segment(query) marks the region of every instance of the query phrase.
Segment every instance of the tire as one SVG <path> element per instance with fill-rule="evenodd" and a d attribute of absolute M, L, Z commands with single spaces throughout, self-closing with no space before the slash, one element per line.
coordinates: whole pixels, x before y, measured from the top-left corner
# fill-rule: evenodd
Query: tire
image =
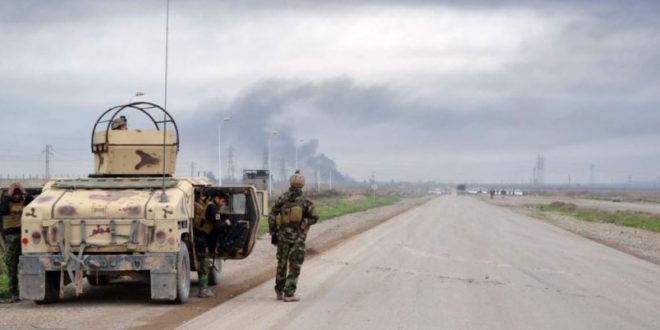
<path fill-rule="evenodd" d="M 188 299 L 190 294 L 191 282 L 190 259 L 187 246 L 183 241 L 181 244 L 180 250 L 177 256 L 177 265 L 176 272 L 177 270 L 176 281 L 176 297 L 174 301 L 177 304 L 181 304 L 185 303 Z"/>
<path fill-rule="evenodd" d="M 214 266 L 210 271 L 208 285 L 211 286 L 215 286 L 219 284 L 221 279 L 222 264 L 222 260 L 220 259 L 214 259 Z"/>
<path fill-rule="evenodd" d="M 43 300 L 35 300 L 34 302 L 37 304 L 48 304 L 56 302 L 59 300 L 59 292 L 61 272 L 57 271 L 49 271 L 45 273 L 45 295 Z"/>
<path fill-rule="evenodd" d="M 99 275 L 91 274 L 87 276 L 87 281 L 90 285 L 95 286 L 100 286 L 109 284 L 111 278 L 107 275 Z"/>

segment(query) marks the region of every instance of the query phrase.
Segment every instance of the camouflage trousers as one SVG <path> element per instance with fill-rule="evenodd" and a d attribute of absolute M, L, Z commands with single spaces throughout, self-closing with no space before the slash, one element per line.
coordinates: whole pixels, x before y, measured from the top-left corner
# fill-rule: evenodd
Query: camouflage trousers
<path fill-rule="evenodd" d="M 212 265 L 212 259 L 207 249 L 204 245 L 203 247 L 196 247 L 196 252 L 197 254 L 199 267 L 198 272 L 198 286 L 200 290 L 203 289 L 208 288 L 209 278 L 210 272 Z"/>
<path fill-rule="evenodd" d="M 277 267 L 275 291 L 283 293 L 289 296 L 295 293 L 297 286 L 297 281 L 300 274 L 305 255 L 305 243 L 304 239 L 299 239 L 291 243 L 280 241 L 277 246 Z"/>
<path fill-rule="evenodd" d="M 9 280 L 8 284 L 9 292 L 12 296 L 19 296 L 18 277 L 18 269 L 19 257 L 21 253 L 21 249 L 20 242 L 21 237 L 20 234 L 7 234 L 4 236 L 5 246 L 5 252 L 3 258 L 6 267 Z"/>

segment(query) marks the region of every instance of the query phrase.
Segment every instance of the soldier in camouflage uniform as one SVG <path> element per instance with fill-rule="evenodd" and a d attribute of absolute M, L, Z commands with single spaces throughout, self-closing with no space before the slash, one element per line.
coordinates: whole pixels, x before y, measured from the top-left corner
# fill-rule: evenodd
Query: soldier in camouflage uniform
<path fill-rule="evenodd" d="M 272 244 L 277 245 L 277 268 L 275 289 L 277 299 L 287 302 L 299 301 L 300 299 L 295 293 L 297 286 L 297 282 L 305 256 L 305 239 L 310 226 L 318 221 L 318 216 L 312 202 L 303 197 L 304 178 L 298 170 L 290 179 L 290 188 L 275 203 L 268 218 Z"/>
<path fill-rule="evenodd" d="M 198 297 L 203 298 L 214 297 L 215 295 L 208 287 L 210 271 L 213 264 L 212 254 L 215 253 L 215 248 L 218 242 L 218 232 L 231 225 L 230 219 L 222 219 L 220 212 L 221 208 L 226 204 L 226 197 L 216 192 L 211 194 L 212 200 L 205 205 L 203 199 L 198 199 L 195 204 L 195 217 L 193 223 L 193 227 L 195 247 L 199 265 L 198 274 L 198 282 L 199 292 Z"/>
<path fill-rule="evenodd" d="M 32 201 L 33 197 L 27 194 L 27 191 L 22 187 L 20 183 L 16 182 L 11 185 L 8 189 L 0 204 L 0 213 L 2 216 L 2 229 L 3 239 L 5 243 L 5 252 L 3 258 L 6 266 L 9 279 L 9 291 L 11 295 L 11 302 L 19 302 L 18 273 L 18 265 L 21 248 L 20 242 L 21 238 L 21 217 L 24 207 Z"/>

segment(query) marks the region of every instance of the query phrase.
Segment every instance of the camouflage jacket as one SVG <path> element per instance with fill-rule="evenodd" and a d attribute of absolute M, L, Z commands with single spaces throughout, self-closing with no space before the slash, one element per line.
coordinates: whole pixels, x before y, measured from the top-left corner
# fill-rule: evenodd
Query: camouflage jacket
<path fill-rule="evenodd" d="M 308 231 L 310 226 L 318 221 L 319 218 L 313 203 L 304 197 L 301 189 L 290 188 L 290 190 L 281 195 L 272 207 L 268 218 L 269 226 L 269 231 L 271 235 L 277 235 L 279 240 L 285 242 L 292 242 L 300 239 L 304 240 Z M 276 218 L 282 211 L 286 204 L 293 204 L 301 206 L 303 209 L 303 220 L 300 224 L 292 225 L 278 225 L 276 222 Z"/>

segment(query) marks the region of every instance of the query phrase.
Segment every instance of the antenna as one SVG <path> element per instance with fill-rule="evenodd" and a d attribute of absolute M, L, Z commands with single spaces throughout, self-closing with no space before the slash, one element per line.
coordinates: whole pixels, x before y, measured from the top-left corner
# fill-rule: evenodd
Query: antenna
<path fill-rule="evenodd" d="M 164 94 L 164 108 L 167 109 L 167 98 L 168 76 L 168 63 L 169 29 L 169 14 L 170 2 L 171 1 L 167 0 L 166 11 L 165 42 L 165 71 Z M 162 191 L 160 201 L 162 203 L 167 203 L 168 199 L 165 188 L 165 181 L 166 159 L 166 143 L 167 121 L 167 112 L 164 112 L 163 125 L 163 149 L 162 158 L 163 164 L 162 187 Z"/>

